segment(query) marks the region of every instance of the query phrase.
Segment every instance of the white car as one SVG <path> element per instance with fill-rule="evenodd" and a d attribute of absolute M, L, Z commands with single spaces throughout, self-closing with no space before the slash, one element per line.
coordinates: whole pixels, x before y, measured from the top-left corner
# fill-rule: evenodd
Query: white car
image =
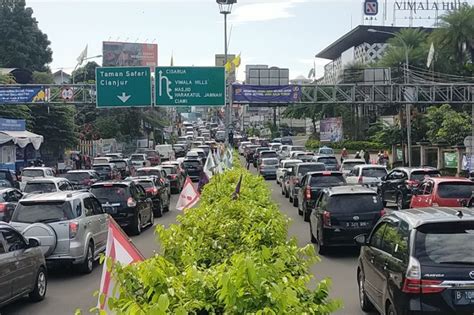
<path fill-rule="evenodd" d="M 52 168 L 46 167 L 27 167 L 22 170 L 20 186 L 20 189 L 23 190 L 27 182 L 34 179 L 39 178 L 54 178 L 54 172 Z"/>
<path fill-rule="evenodd" d="M 132 154 L 130 157 L 130 159 L 132 163 L 133 166 L 138 168 L 139 167 L 147 167 L 151 166 L 150 160 L 149 162 L 147 159 L 147 155 L 145 154 Z"/>
<path fill-rule="evenodd" d="M 97 157 L 93 159 L 92 164 L 92 165 L 101 164 L 106 164 L 110 163 L 110 162 L 112 159 L 112 157 L 107 157 L 108 156 L 104 157 Z"/>
<path fill-rule="evenodd" d="M 339 170 L 345 175 L 349 174 L 353 167 L 357 165 L 366 165 L 366 164 L 365 160 L 361 159 L 344 159 Z"/>
<path fill-rule="evenodd" d="M 364 185 L 372 187 L 376 187 L 381 181 L 381 178 L 387 175 L 387 170 L 385 166 L 379 165 L 369 165 L 357 165 L 353 167 L 351 171 L 347 174 L 346 179 L 347 184 L 355 184 Z"/>
<path fill-rule="evenodd" d="M 35 194 L 39 194 L 55 192 L 64 191 L 73 191 L 74 189 L 73 185 L 71 184 L 69 180 L 65 178 L 54 177 L 52 178 L 39 178 L 28 181 L 25 186 L 23 190 L 25 194 L 24 197 Z"/>
<path fill-rule="evenodd" d="M 293 159 L 291 160 L 281 160 L 279 164 L 279 166 L 276 173 L 276 180 L 278 184 L 281 184 L 283 177 L 286 171 L 288 171 L 289 167 L 303 162 L 301 160 Z"/>
<path fill-rule="evenodd" d="M 251 141 L 242 141 L 239 146 L 238 151 L 240 155 L 244 155 L 245 149 L 245 148 L 247 145 L 251 145 L 252 144 Z"/>
<path fill-rule="evenodd" d="M 276 143 L 272 142 L 274 143 L 269 143 L 270 150 L 277 151 L 277 152 L 281 149 L 279 148 L 283 145 L 280 143 Z"/>
<path fill-rule="evenodd" d="M 170 160 L 174 159 L 174 153 L 173 146 L 168 144 L 160 144 L 162 145 L 157 145 L 155 146 L 155 150 L 160 156 L 162 160 Z"/>

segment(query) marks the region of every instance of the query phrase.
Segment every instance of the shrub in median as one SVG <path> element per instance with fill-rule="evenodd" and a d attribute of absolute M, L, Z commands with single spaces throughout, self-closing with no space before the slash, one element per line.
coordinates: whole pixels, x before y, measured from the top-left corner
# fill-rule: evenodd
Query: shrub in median
<path fill-rule="evenodd" d="M 300 249 L 294 239 L 287 240 L 288 220 L 271 200 L 269 191 L 263 179 L 252 175 L 237 165 L 234 169 L 212 178 L 211 182 L 205 186 L 199 205 L 178 217 L 179 224 L 166 228 L 158 225 L 157 232 L 162 253 L 139 263 L 124 267 L 119 265 L 111 266 L 114 276 L 120 284 L 118 298 L 109 299 L 109 306 L 114 312 L 126 314 L 330 314 L 340 306 L 339 302 L 328 299 L 329 280 L 321 280 L 313 291 L 307 287 L 311 279 L 308 269 L 317 259 L 312 244 Z M 242 173 L 242 187 L 239 199 L 233 200 L 231 196 Z"/>

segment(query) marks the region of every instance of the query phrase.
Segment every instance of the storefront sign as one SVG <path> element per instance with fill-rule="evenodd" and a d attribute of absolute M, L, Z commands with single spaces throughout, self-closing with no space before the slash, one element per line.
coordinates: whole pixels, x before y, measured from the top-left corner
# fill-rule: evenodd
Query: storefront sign
<path fill-rule="evenodd" d="M 448 11 L 448 10 L 452 11 L 461 9 L 463 7 L 469 7 L 469 2 L 460 0 L 444 1 L 439 2 L 439 1 L 426 0 L 424 1 L 395 1 L 394 6 L 394 10 L 407 11 L 411 11 L 415 13 L 418 11 Z"/>
<path fill-rule="evenodd" d="M 0 131 L 24 131 L 26 130 L 25 126 L 26 128 L 25 120 L 10 119 L 0 118 Z"/>

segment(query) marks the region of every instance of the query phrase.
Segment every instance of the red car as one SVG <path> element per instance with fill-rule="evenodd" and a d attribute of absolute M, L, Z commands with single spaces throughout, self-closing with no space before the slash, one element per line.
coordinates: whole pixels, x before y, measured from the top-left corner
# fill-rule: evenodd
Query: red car
<path fill-rule="evenodd" d="M 441 177 L 437 178 L 426 178 L 417 188 L 411 200 L 410 208 L 431 207 L 458 207 L 468 203 L 474 190 L 474 182 L 467 179 L 452 177 Z"/>

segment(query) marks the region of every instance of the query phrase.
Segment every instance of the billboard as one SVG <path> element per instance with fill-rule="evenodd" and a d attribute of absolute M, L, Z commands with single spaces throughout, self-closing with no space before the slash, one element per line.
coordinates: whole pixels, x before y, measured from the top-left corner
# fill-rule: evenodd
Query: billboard
<path fill-rule="evenodd" d="M 156 44 L 130 43 L 120 42 L 103 42 L 103 67 L 128 66 L 139 66 L 156 67 L 158 58 L 158 45 Z"/>
<path fill-rule="evenodd" d="M 337 117 L 333 118 L 328 118 L 320 120 L 320 142 L 339 142 L 343 140 L 342 117 Z"/>
<path fill-rule="evenodd" d="M 301 97 L 301 87 L 297 85 L 275 86 L 263 86 L 245 85 L 241 85 L 235 84 L 233 87 L 233 101 L 236 103 L 268 103 L 266 104 L 282 103 L 286 104 L 290 103 L 294 103 L 299 101 Z"/>
<path fill-rule="evenodd" d="M 13 104 L 36 103 L 36 102 L 41 103 L 47 101 L 48 97 L 48 89 L 42 86 L 4 86 L 0 88 L 0 104 Z"/>

